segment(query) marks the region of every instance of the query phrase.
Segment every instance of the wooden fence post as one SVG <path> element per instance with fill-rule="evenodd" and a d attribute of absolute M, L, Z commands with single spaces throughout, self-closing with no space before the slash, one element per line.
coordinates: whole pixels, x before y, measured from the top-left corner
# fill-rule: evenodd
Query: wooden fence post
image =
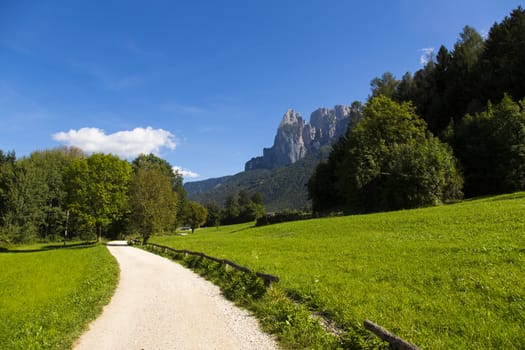
<path fill-rule="evenodd" d="M 400 350 L 421 350 L 418 346 L 414 345 L 391 333 L 387 330 L 380 326 L 368 320 L 365 320 L 364 323 L 365 328 L 372 332 L 381 339 L 389 343 L 391 349 Z"/>

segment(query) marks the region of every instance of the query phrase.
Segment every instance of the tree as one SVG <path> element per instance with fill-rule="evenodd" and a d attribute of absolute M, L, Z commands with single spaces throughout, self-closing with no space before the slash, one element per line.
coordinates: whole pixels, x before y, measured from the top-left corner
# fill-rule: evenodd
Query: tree
<path fill-rule="evenodd" d="M 177 194 L 173 189 L 171 180 L 167 173 L 156 167 L 143 167 L 139 165 L 136 169 L 130 185 L 130 197 L 129 197 L 131 213 L 130 219 L 132 229 L 141 234 L 144 242 L 147 242 L 152 234 L 166 232 L 175 225 L 177 214 Z"/>
<path fill-rule="evenodd" d="M 208 214 L 207 217 L 206 226 L 210 227 L 214 226 L 218 227 L 220 225 L 221 213 L 220 209 L 216 202 L 212 201 L 211 201 L 206 204 L 206 209 Z"/>
<path fill-rule="evenodd" d="M 255 204 L 260 205 L 264 205 L 263 197 L 261 193 L 259 192 L 255 192 L 251 197 L 251 201 Z"/>
<path fill-rule="evenodd" d="M 525 10 L 520 6 L 514 10 L 501 23 L 497 23 L 492 26 L 489 32 L 485 45 L 485 49 L 482 55 L 480 72 L 483 83 L 481 93 L 484 97 L 484 101 L 490 100 L 494 102 L 500 101 L 504 93 L 508 93 L 514 100 L 519 100 L 525 97 Z"/>
<path fill-rule="evenodd" d="M 447 83 L 447 98 L 446 102 L 451 114 L 448 118 L 453 118 L 457 121 L 463 117 L 465 113 L 471 113 L 481 110 L 486 101 L 480 101 L 478 91 L 481 80 L 480 75 L 485 73 L 479 71 L 479 60 L 484 50 L 484 41 L 480 34 L 472 27 L 465 26 L 451 53 L 452 57 L 448 66 Z M 445 122 L 441 127 L 446 127 L 447 123 Z"/>
<path fill-rule="evenodd" d="M 239 191 L 238 197 L 239 199 L 238 201 L 239 205 L 240 213 L 239 211 L 238 221 L 241 222 L 247 222 L 255 219 L 254 207 L 253 206 L 247 191 L 243 189 L 243 190 Z"/>
<path fill-rule="evenodd" d="M 65 220 L 66 194 L 63 181 L 64 170 L 72 159 L 79 154 L 77 149 L 61 147 L 56 149 L 32 152 L 30 156 L 17 160 L 14 152 L 5 155 L 0 150 L 0 223 L 4 228 L 4 240 L 15 242 L 28 242 L 39 238 L 52 239 L 59 235 L 63 234 L 63 224 Z"/>
<path fill-rule="evenodd" d="M 44 179 L 40 176 L 39 169 L 32 163 L 25 159 L 2 166 L 2 176 L 5 188 L 2 195 L 3 205 L 5 208 L 2 219 L 5 232 L 5 240 L 16 243 L 27 242 L 35 240 L 38 236 L 39 229 L 45 220 L 45 212 L 43 209 L 45 201 L 45 184 Z"/>
<path fill-rule="evenodd" d="M 456 126 L 452 141 L 458 157 L 463 165 L 465 177 L 465 193 L 468 197 L 525 190 L 525 99 L 518 103 L 513 102 L 509 95 L 505 95 L 501 102 L 495 105 L 489 104 L 485 112 L 465 116 Z"/>
<path fill-rule="evenodd" d="M 307 184 L 309 200 L 310 198 L 312 201 L 312 209 L 315 214 L 332 210 L 336 210 L 344 205 L 345 201 L 336 187 L 337 179 L 336 174 L 336 170 L 343 160 L 344 158 L 347 146 L 347 137 L 343 136 L 334 144 L 327 160 L 319 163 Z"/>
<path fill-rule="evenodd" d="M 223 223 L 228 224 L 233 224 L 239 222 L 239 217 L 241 210 L 239 203 L 239 197 L 238 193 L 235 193 L 229 196 L 228 196 L 225 202 L 225 206 L 223 211 L 222 218 Z"/>
<path fill-rule="evenodd" d="M 460 198 L 461 180 L 455 165 L 455 160 L 449 147 L 427 132 L 425 122 L 416 115 L 414 107 L 409 103 L 399 104 L 384 96 L 379 96 L 368 101 L 364 111 L 364 116 L 359 124 L 348 132 L 346 140 L 341 141 L 330 155 L 327 165 L 321 166 L 314 176 L 319 177 L 325 175 L 321 183 L 313 177 L 311 187 L 315 185 L 312 198 L 315 209 L 330 206 L 326 202 L 333 198 L 336 204 L 339 199 L 350 212 L 366 212 L 404 209 L 437 204 L 450 199 Z M 317 196 L 324 182 L 328 183 L 326 189 L 335 191 L 322 197 Z"/>
<path fill-rule="evenodd" d="M 195 229 L 199 227 L 206 222 L 207 216 L 207 211 L 205 207 L 196 202 L 188 202 L 187 207 L 187 211 L 186 218 L 192 230 L 192 233 L 194 233 Z"/>
<path fill-rule="evenodd" d="M 400 82 L 396 80 L 394 75 L 390 72 L 385 72 L 380 78 L 376 77 L 370 82 L 372 93 L 371 98 L 376 97 L 382 95 L 392 98 L 394 97 L 397 88 Z"/>
<path fill-rule="evenodd" d="M 184 222 L 184 216 L 187 199 L 187 193 L 183 186 L 183 178 L 179 171 L 172 167 L 169 162 L 153 154 L 146 155 L 142 154 L 133 160 L 132 164 L 135 169 L 138 168 L 149 169 L 153 168 L 158 169 L 161 171 L 170 179 L 173 190 L 177 193 L 177 221 Z"/>
<path fill-rule="evenodd" d="M 120 159 L 116 156 L 96 153 L 89 157 L 75 160 L 66 168 L 66 186 L 68 193 L 69 204 L 72 215 L 77 217 L 81 224 L 87 227 L 95 227 L 99 242 L 101 239 L 103 230 L 107 229 L 109 225 L 123 219 L 127 213 L 128 205 L 128 192 L 132 169 L 128 162 Z"/>
<path fill-rule="evenodd" d="M 2 226 L 5 225 L 5 217 L 11 207 L 9 201 L 9 192 L 15 178 L 14 174 L 14 170 L 16 159 L 16 155 L 14 151 L 5 153 L 0 149 L 0 223 Z"/>
<path fill-rule="evenodd" d="M 403 102 L 411 100 L 414 95 L 415 84 L 411 72 L 406 72 L 402 78 L 397 86 L 393 99 L 399 102 Z"/>
<path fill-rule="evenodd" d="M 83 152 L 79 149 L 72 147 L 60 147 L 51 150 L 37 151 L 33 152 L 26 161 L 34 166 L 37 170 L 37 176 L 43 180 L 41 191 L 42 191 L 43 204 L 39 209 L 43 212 L 45 217 L 39 228 L 39 233 L 40 237 L 45 239 L 60 236 L 64 233 L 64 226 L 66 219 L 67 201 L 64 183 L 64 172 L 67 167 L 73 160 L 84 156 Z"/>

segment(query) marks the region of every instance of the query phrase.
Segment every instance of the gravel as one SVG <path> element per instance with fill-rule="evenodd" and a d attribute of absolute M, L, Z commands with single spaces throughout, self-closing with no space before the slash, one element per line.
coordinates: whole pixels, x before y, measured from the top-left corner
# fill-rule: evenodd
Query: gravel
<path fill-rule="evenodd" d="M 257 320 L 246 311 L 237 307 L 221 295 L 219 288 L 191 271 L 167 259 L 142 250 L 127 246 L 125 241 L 108 242 L 108 249 L 116 258 L 120 266 L 120 281 L 114 296 L 99 318 L 92 323 L 88 331 L 76 342 L 75 350 L 92 349 L 108 350 L 131 349 L 278 349 L 275 340 L 260 330 Z"/>

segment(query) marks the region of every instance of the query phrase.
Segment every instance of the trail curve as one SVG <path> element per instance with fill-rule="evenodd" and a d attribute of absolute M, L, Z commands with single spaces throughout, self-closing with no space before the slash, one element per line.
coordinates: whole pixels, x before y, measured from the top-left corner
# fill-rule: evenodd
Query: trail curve
<path fill-rule="evenodd" d="M 120 280 L 114 296 L 99 318 L 95 320 L 77 342 L 74 349 L 78 350 L 181 349 L 278 349 L 274 340 L 259 329 L 258 322 L 247 311 L 240 309 L 221 295 L 218 287 L 205 280 L 193 272 L 167 259 L 139 249 L 127 246 L 125 241 L 108 242 L 108 250 L 114 255 L 120 266 Z"/>

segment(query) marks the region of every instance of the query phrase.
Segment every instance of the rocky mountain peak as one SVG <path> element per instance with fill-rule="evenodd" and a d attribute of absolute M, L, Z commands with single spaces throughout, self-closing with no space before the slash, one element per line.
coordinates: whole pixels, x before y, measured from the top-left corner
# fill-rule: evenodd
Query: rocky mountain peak
<path fill-rule="evenodd" d="M 306 123 L 299 113 L 289 108 L 284 115 L 278 128 L 272 148 L 263 148 L 263 157 L 256 157 L 247 162 L 245 166 L 245 170 L 266 169 L 273 169 L 282 166 L 292 164 L 309 154 L 317 152 L 322 147 L 326 145 L 330 145 L 340 137 L 346 131 L 351 117 L 357 117 L 353 106 L 336 105 L 333 109 L 320 108 L 311 113 L 310 119 L 310 123 Z"/>
<path fill-rule="evenodd" d="M 294 110 L 290 108 L 287 111 L 284 115 L 279 126 L 279 129 L 285 126 L 286 125 L 305 124 L 305 122 L 299 113 L 295 112 Z"/>

